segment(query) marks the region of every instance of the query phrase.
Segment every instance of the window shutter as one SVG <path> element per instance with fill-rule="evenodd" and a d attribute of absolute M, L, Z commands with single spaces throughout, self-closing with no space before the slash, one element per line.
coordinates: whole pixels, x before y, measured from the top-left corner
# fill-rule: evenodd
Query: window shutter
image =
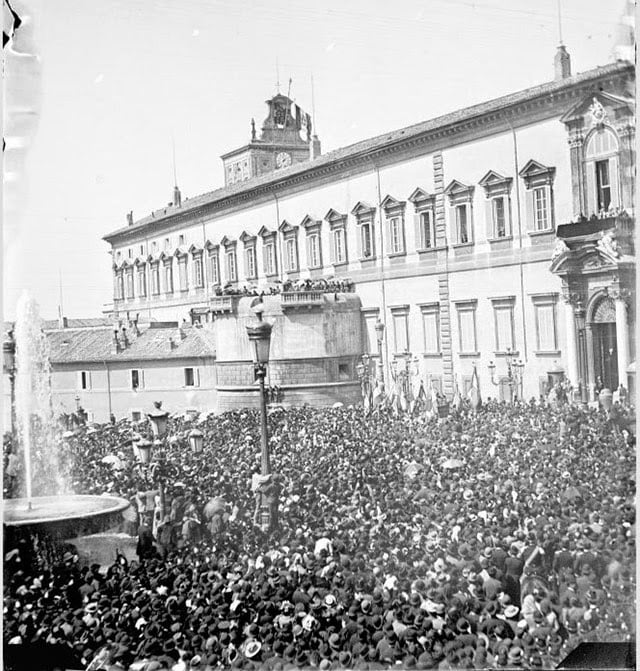
<path fill-rule="evenodd" d="M 139 369 L 139 388 L 143 388 L 145 387 L 144 380 L 144 371 L 141 369 Z"/>
<path fill-rule="evenodd" d="M 415 214 L 413 218 L 414 218 L 414 234 L 415 238 L 414 243 L 416 249 L 424 249 L 425 243 L 421 225 L 421 214 Z"/>
<path fill-rule="evenodd" d="M 336 263 L 336 242 L 338 231 L 333 229 L 330 233 L 330 256 L 329 260 L 331 264 Z"/>
<path fill-rule="evenodd" d="M 198 387 L 200 386 L 200 369 L 196 367 L 195 369 L 194 367 L 194 385 Z"/>
<path fill-rule="evenodd" d="M 525 216 L 527 220 L 527 231 L 535 231 L 536 227 L 536 222 L 533 210 L 534 206 L 533 189 L 530 189 L 526 192 L 524 201 L 525 203 Z"/>
<path fill-rule="evenodd" d="M 92 387 L 91 372 L 87 371 L 86 374 L 87 389 L 91 389 Z"/>
<path fill-rule="evenodd" d="M 82 389 L 82 371 L 77 371 L 77 374 L 76 372 L 77 379 L 76 388 L 80 390 Z"/>
<path fill-rule="evenodd" d="M 506 230 L 505 232 L 507 237 L 511 237 L 513 228 L 512 213 L 512 204 L 511 197 L 507 196 L 505 199 L 505 206 Z"/>
<path fill-rule="evenodd" d="M 585 164 L 586 176 L 587 203 L 588 209 L 587 216 L 597 212 L 597 199 L 596 186 L 595 163 L 594 161 Z"/>
<path fill-rule="evenodd" d="M 400 218 L 401 234 L 401 238 L 402 252 L 406 252 L 407 248 L 406 241 L 405 222 L 405 218 L 403 214 Z"/>
<path fill-rule="evenodd" d="M 548 205 L 548 224 L 551 229 L 555 230 L 555 212 L 554 195 L 553 188 L 550 184 L 548 187 L 547 185 Z"/>
<path fill-rule="evenodd" d="M 362 225 L 358 224 L 356 228 L 357 233 L 356 238 L 356 245 L 358 259 L 363 257 L 363 251 L 362 238 L 363 232 Z"/>
<path fill-rule="evenodd" d="M 456 214 L 455 207 L 450 205 L 447 209 L 448 209 L 448 218 L 449 222 L 450 238 L 453 242 L 453 244 L 459 243 L 459 238 L 456 218 Z"/>
<path fill-rule="evenodd" d="M 495 233 L 493 223 L 493 200 L 489 198 L 485 200 L 485 211 L 486 229 L 486 233 L 487 239 L 492 239 L 495 237 Z"/>
<path fill-rule="evenodd" d="M 475 243 L 475 235 L 474 226 L 475 228 L 474 219 L 474 214 L 473 201 L 469 201 L 466 206 L 467 220 L 467 227 L 468 243 Z"/>
<path fill-rule="evenodd" d="M 611 187 L 611 202 L 614 207 L 618 207 L 621 206 L 619 187 L 620 179 L 619 181 L 618 157 L 613 157 L 609 159 L 609 167 Z"/>

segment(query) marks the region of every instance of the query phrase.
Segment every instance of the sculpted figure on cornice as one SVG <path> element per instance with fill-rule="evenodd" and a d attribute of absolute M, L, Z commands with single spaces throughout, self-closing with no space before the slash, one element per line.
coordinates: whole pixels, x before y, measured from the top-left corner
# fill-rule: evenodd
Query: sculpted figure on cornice
<path fill-rule="evenodd" d="M 557 258 L 570 251 L 569 247 L 563 239 L 557 238 L 555 244 L 551 258 L 552 262 L 556 260 Z"/>
<path fill-rule="evenodd" d="M 617 258 L 620 256 L 618 243 L 616 237 L 614 229 L 608 229 L 610 230 L 603 231 L 597 245 L 598 250 L 607 256 L 613 258 Z"/>

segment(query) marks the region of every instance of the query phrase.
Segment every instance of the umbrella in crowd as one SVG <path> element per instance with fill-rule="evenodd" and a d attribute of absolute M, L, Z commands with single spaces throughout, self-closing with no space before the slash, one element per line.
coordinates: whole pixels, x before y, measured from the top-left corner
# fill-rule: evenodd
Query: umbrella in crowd
<path fill-rule="evenodd" d="M 204 507 L 203 512 L 204 516 L 209 519 L 213 517 L 214 515 L 223 513 L 226 508 L 226 504 L 225 500 L 221 497 L 213 497 L 208 501 Z"/>

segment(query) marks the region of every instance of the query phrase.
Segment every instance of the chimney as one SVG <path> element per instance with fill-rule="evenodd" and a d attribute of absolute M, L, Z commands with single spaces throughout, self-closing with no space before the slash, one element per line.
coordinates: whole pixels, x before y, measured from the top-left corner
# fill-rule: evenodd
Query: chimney
<path fill-rule="evenodd" d="M 120 343 L 118 335 L 119 331 L 116 329 L 114 329 L 113 346 L 113 353 L 117 354 L 118 353 L 120 352 Z"/>
<path fill-rule="evenodd" d="M 176 349 L 177 345 L 174 340 L 173 337 L 169 337 L 169 339 L 170 349 L 172 350 Z"/>
<path fill-rule="evenodd" d="M 127 220 L 127 224 L 128 226 L 132 226 L 133 224 L 133 212 L 131 211 L 129 212 L 128 212 L 126 216 Z"/>
<path fill-rule="evenodd" d="M 67 328 L 68 326 L 68 318 L 63 316 L 59 313 L 58 323 L 58 327 L 61 329 Z"/>
<path fill-rule="evenodd" d="M 181 205 L 181 193 L 178 186 L 176 185 L 173 189 L 173 206 L 178 207 L 182 206 Z"/>
<path fill-rule="evenodd" d="M 570 57 L 564 45 L 560 44 L 558 47 L 554 60 L 555 80 L 558 81 L 567 78 L 571 76 L 571 68 Z"/>
<path fill-rule="evenodd" d="M 314 134 L 309 146 L 310 148 L 310 159 L 312 160 L 317 157 L 321 155 L 321 144 L 318 135 Z"/>

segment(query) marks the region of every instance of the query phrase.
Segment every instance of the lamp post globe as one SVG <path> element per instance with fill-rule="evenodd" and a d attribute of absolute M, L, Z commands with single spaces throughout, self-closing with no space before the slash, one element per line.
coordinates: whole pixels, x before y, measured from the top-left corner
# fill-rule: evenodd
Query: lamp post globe
<path fill-rule="evenodd" d="M 193 429 L 189 432 L 188 437 L 191 449 L 195 453 L 201 453 L 203 448 L 203 440 L 204 436 L 203 432 L 198 429 Z"/>

